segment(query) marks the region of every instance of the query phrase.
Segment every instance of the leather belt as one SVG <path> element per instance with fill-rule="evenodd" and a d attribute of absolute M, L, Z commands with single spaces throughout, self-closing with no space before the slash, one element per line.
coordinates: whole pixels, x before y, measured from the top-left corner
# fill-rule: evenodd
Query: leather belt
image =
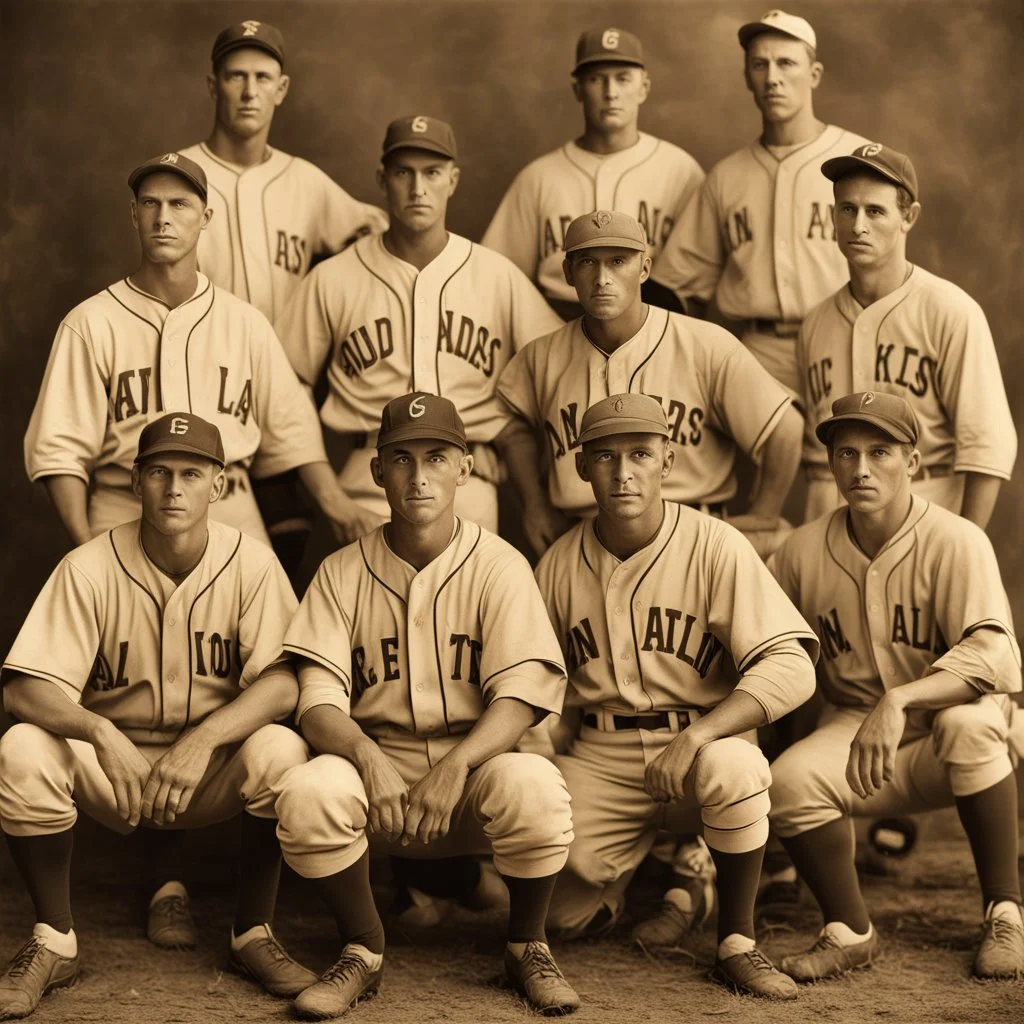
<path fill-rule="evenodd" d="M 690 714 L 684 711 L 659 712 L 646 715 L 633 716 L 603 711 L 599 712 L 584 712 L 582 716 L 582 724 L 603 731 L 672 729 L 672 731 L 683 731 L 690 723 Z"/>
<path fill-rule="evenodd" d="M 777 321 L 769 319 L 755 318 L 750 321 L 750 328 L 757 333 L 773 335 L 782 338 L 795 338 L 800 330 L 801 321 Z"/>

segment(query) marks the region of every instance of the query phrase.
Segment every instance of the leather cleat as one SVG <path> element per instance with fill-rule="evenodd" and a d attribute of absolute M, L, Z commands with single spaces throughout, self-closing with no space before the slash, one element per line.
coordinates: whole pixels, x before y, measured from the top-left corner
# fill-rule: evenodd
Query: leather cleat
<path fill-rule="evenodd" d="M 146 933 L 150 942 L 161 948 L 177 950 L 189 950 L 195 948 L 197 941 L 197 931 L 190 911 L 187 893 L 182 887 L 180 893 L 172 892 L 151 903 L 148 910 Z"/>
<path fill-rule="evenodd" d="M 294 999 L 293 1008 L 298 1016 L 305 1019 L 322 1020 L 341 1016 L 356 1005 L 359 1001 L 371 998 L 377 994 L 383 971 L 383 962 L 376 968 L 372 967 L 361 953 L 372 955 L 359 944 L 348 944 L 344 949 L 338 961 L 317 980 Z"/>
<path fill-rule="evenodd" d="M 665 895 L 660 912 L 655 917 L 637 924 L 632 933 L 633 940 L 645 950 L 667 949 L 676 946 L 692 932 L 699 930 L 709 918 L 714 909 L 715 889 L 711 878 L 697 879 L 686 889 L 679 888 L 670 890 Z"/>
<path fill-rule="evenodd" d="M 580 998 L 562 974 L 545 942 L 533 941 L 527 943 L 522 958 L 517 957 L 506 947 L 505 966 L 507 975 L 514 988 L 525 998 L 532 1008 L 546 1016 L 562 1016 L 573 1012 L 580 1007 Z"/>
<path fill-rule="evenodd" d="M 266 934 L 252 939 L 240 949 L 230 946 L 230 961 L 233 968 L 256 981 L 270 994 L 280 998 L 293 998 L 318 981 L 317 975 L 300 964 L 291 957 L 272 933 L 269 925 L 264 925 Z"/>
<path fill-rule="evenodd" d="M 776 969 L 772 962 L 755 946 L 747 952 L 716 960 L 711 975 L 712 979 L 740 994 L 748 994 L 767 999 L 790 1000 L 797 998 L 799 990 L 793 979 Z"/>
<path fill-rule="evenodd" d="M 0 979 L 0 1020 L 16 1019 L 26 1017 L 35 1010 L 43 996 L 53 989 L 72 985 L 77 978 L 79 965 L 78 955 L 72 958 L 63 957 L 47 948 L 35 934 L 11 959 Z"/>
<path fill-rule="evenodd" d="M 823 929 L 814 945 L 807 951 L 785 957 L 781 964 L 782 970 L 797 982 L 809 982 L 841 976 L 853 970 L 869 967 L 880 958 L 880 946 L 877 933 L 872 926 L 870 937 L 862 942 L 844 946 L 832 933 Z"/>
<path fill-rule="evenodd" d="M 984 979 L 1011 979 L 1024 977 L 1024 924 L 1019 906 L 1016 914 L 994 913 L 994 906 L 990 905 L 984 922 L 982 938 L 973 965 L 973 976 Z"/>

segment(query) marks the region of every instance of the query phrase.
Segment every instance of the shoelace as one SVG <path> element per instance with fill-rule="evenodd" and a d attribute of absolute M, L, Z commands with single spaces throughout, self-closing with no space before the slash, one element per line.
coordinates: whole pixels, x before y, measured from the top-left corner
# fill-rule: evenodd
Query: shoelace
<path fill-rule="evenodd" d="M 994 916 L 989 921 L 993 942 L 998 943 L 1008 943 L 1012 942 L 1015 934 L 1018 930 L 1012 922 L 1002 917 Z"/>
<path fill-rule="evenodd" d="M 833 948 L 844 948 L 832 934 L 826 932 L 820 935 L 810 950 L 811 953 L 822 951 Z"/>
<path fill-rule="evenodd" d="M 186 900 L 181 895 L 175 894 L 169 894 L 159 901 L 160 909 L 169 916 L 172 917 L 184 918 L 188 916 L 188 906 Z"/>
<path fill-rule="evenodd" d="M 767 971 L 771 972 L 775 971 L 774 965 L 764 955 L 756 946 L 745 954 L 748 961 L 756 970 Z"/>
<path fill-rule="evenodd" d="M 290 963 L 291 959 L 279 942 L 274 937 L 267 937 L 259 940 L 263 945 L 269 954 L 277 961 Z"/>
<path fill-rule="evenodd" d="M 14 978 L 24 975 L 31 967 L 38 953 L 45 948 L 38 938 L 32 938 L 15 955 L 10 961 L 7 973 Z"/>
<path fill-rule="evenodd" d="M 322 980 L 327 981 L 332 981 L 336 980 L 347 981 L 351 975 L 357 973 L 359 969 L 368 969 L 366 962 L 359 956 L 355 954 L 343 954 L 341 958 L 324 974 Z"/>
<path fill-rule="evenodd" d="M 529 969 L 529 973 L 534 973 L 544 977 L 563 979 L 562 974 L 550 953 L 544 946 L 538 943 L 528 943 L 522 960 Z"/>

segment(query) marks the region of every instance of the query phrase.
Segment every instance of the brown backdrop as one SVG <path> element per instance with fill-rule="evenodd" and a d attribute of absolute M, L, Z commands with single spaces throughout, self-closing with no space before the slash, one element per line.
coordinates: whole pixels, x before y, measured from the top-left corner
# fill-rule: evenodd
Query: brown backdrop
<path fill-rule="evenodd" d="M 26 609 L 67 543 L 43 491 L 25 480 L 21 443 L 56 325 L 71 306 L 135 268 L 136 250 L 128 216 L 127 172 L 143 158 L 205 138 L 212 113 L 204 80 L 212 38 L 227 23 L 253 17 L 276 23 L 286 35 L 293 88 L 273 127 L 272 144 L 315 161 L 359 198 L 374 200 L 373 172 L 384 126 L 392 117 L 421 112 L 448 119 L 456 126 L 464 171 L 448 220 L 453 230 L 478 239 L 504 189 L 520 165 L 579 131 L 579 112 L 568 87 L 572 47 L 581 28 L 612 25 L 638 32 L 648 49 L 653 86 L 641 126 L 682 146 L 707 167 L 758 133 L 758 115 L 743 86 L 736 27 L 761 15 L 769 1 L 641 2 L 394 2 L 37 2 L 0 5 L 5 134 L 0 220 L 2 440 L 0 462 L 6 500 L 0 505 L 1 648 L 6 651 Z M 1019 53 L 1024 16 L 1020 1 L 801 0 L 786 6 L 814 23 L 826 72 L 816 103 L 820 117 L 912 154 L 921 180 L 924 212 L 910 242 L 911 259 L 962 286 L 984 306 L 994 331 L 1016 420 L 1021 423 L 1023 370 L 1014 358 L 1021 342 L 1020 253 L 1024 234 L 1020 108 L 1024 79 Z M 1024 562 L 1015 525 L 1024 491 L 1024 473 L 1003 490 L 991 529 L 1018 620 L 1024 619 Z"/>

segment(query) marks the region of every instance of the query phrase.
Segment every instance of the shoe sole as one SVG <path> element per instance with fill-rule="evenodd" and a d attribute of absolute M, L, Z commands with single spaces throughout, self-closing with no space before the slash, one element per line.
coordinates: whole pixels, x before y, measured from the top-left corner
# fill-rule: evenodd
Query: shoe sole
<path fill-rule="evenodd" d="M 173 951 L 190 951 L 195 949 L 197 944 L 197 937 L 178 942 L 169 942 L 163 941 L 147 933 L 147 938 L 149 942 L 158 948 Z"/>
<path fill-rule="evenodd" d="M 301 1009 L 295 1006 L 295 1013 L 299 1018 L 309 1020 L 323 1020 L 339 1018 L 352 1010 L 361 1002 L 367 1001 L 377 996 L 379 985 L 374 985 L 358 995 L 350 1004 L 338 1013 Z"/>
<path fill-rule="evenodd" d="M 544 1016 L 567 1016 L 575 1012 L 579 1009 L 579 1004 L 573 1005 L 559 1005 L 544 1007 L 539 1006 L 531 1001 L 531 1000 L 523 987 L 513 981 L 512 986 L 516 992 L 529 1006 L 534 1011 Z"/>
<path fill-rule="evenodd" d="M 871 967 L 882 958 L 882 954 L 874 954 L 869 960 L 830 974 L 805 978 L 792 975 L 780 964 L 780 970 L 799 984 L 812 984 L 823 981 L 830 981 L 843 977 L 856 971 L 865 970 Z"/>
<path fill-rule="evenodd" d="M 708 972 L 708 978 L 714 982 L 728 989 L 738 995 L 746 995 L 758 998 L 777 1001 L 792 1001 L 798 998 L 797 992 L 786 995 L 759 991 L 742 986 L 719 968 L 715 967 Z"/>
<path fill-rule="evenodd" d="M 293 999 L 306 989 L 317 982 L 319 978 L 311 973 L 313 980 L 301 989 L 294 991 L 274 991 L 244 963 L 233 958 L 229 955 L 227 969 L 233 973 L 253 982 L 259 985 L 264 992 L 278 999 Z"/>

